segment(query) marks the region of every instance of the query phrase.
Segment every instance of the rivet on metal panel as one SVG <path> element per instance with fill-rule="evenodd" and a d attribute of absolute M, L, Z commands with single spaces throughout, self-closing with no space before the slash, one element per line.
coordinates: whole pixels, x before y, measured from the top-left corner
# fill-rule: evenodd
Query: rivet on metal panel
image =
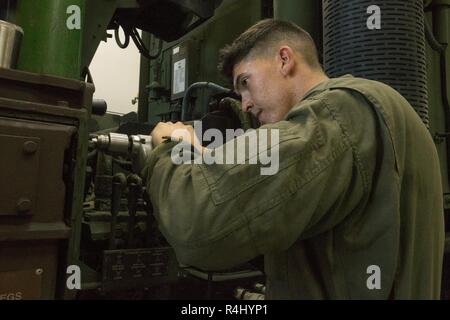
<path fill-rule="evenodd" d="M 30 200 L 26 198 L 20 198 L 17 203 L 17 211 L 20 213 L 25 213 L 31 210 L 31 200 Z"/>
<path fill-rule="evenodd" d="M 26 141 L 23 146 L 23 149 L 26 154 L 34 154 L 38 149 L 38 144 L 36 142 L 32 141 Z"/>

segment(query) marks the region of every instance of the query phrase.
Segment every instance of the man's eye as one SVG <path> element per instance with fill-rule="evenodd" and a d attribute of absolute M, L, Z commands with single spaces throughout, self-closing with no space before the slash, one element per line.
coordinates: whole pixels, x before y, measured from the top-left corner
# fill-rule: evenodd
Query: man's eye
<path fill-rule="evenodd" d="M 241 84 L 243 87 L 247 87 L 248 83 L 248 78 L 244 78 L 241 82 Z"/>

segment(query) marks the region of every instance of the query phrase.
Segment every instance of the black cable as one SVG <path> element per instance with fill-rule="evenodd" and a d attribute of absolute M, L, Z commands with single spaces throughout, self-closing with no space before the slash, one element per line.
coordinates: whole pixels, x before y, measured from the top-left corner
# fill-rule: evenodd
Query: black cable
<path fill-rule="evenodd" d="M 441 44 L 435 37 L 428 22 L 426 18 L 424 20 L 425 34 L 427 41 L 432 49 L 440 53 L 441 54 L 445 54 L 445 53 L 447 46 L 446 44 Z"/>
<path fill-rule="evenodd" d="M 114 32 L 117 45 L 122 49 L 124 49 L 128 47 L 130 40 L 130 36 L 126 29 L 127 28 L 122 28 L 124 32 L 125 37 L 125 41 L 123 44 L 120 39 L 119 30 L 120 26 L 118 25 Z"/>
<path fill-rule="evenodd" d="M 88 83 L 94 84 L 93 79 L 93 78 L 88 67 L 86 65 L 83 69 L 81 76 L 81 78 L 87 82 Z"/>
<path fill-rule="evenodd" d="M 152 55 L 145 45 L 138 31 L 135 27 L 127 26 L 123 25 L 121 26 L 116 22 L 117 27 L 114 32 L 115 32 L 115 39 L 118 46 L 123 49 L 127 48 L 129 44 L 131 38 L 135 44 L 141 55 L 142 55 L 149 60 L 153 60 L 159 57 L 162 52 L 163 42 L 160 38 L 159 40 L 158 49 L 156 53 Z M 120 26 L 123 30 L 125 35 L 125 41 L 123 44 L 120 40 L 119 31 Z"/>
<path fill-rule="evenodd" d="M 162 41 L 163 40 L 159 39 L 158 50 L 154 55 L 150 54 L 149 50 L 146 47 L 136 28 L 132 28 L 130 31 L 129 35 L 135 44 L 141 54 L 146 58 L 150 60 L 153 60 L 159 57 L 162 51 Z"/>

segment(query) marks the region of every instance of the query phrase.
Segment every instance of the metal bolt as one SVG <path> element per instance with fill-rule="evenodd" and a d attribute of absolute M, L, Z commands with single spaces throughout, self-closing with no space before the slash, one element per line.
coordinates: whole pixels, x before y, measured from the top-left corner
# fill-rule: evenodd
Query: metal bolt
<path fill-rule="evenodd" d="M 30 199 L 24 198 L 20 198 L 17 202 L 17 211 L 20 213 L 25 213 L 31 210 L 31 205 L 32 203 Z"/>
<path fill-rule="evenodd" d="M 39 276 L 43 274 L 43 269 L 41 268 L 39 268 L 35 270 L 35 274 Z"/>
<path fill-rule="evenodd" d="M 38 149 L 38 144 L 36 142 L 32 141 L 26 141 L 23 146 L 23 149 L 26 154 L 34 154 Z"/>

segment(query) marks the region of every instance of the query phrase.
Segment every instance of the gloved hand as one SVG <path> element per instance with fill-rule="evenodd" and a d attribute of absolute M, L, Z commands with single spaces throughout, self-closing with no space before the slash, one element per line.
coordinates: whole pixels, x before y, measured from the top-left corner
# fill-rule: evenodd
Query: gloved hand
<path fill-rule="evenodd" d="M 196 135 L 193 127 L 189 125 L 186 125 L 180 122 L 175 123 L 169 122 L 159 122 L 151 133 L 152 141 L 153 146 L 155 147 L 162 143 L 168 138 L 182 140 L 191 144 L 196 147 L 200 145 L 199 139 Z"/>

